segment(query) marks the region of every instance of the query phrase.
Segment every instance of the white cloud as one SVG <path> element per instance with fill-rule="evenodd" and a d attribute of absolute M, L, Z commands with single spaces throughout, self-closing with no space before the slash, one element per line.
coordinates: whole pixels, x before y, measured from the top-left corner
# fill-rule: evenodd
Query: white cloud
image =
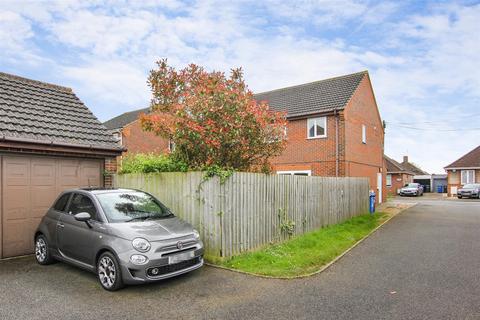
<path fill-rule="evenodd" d="M 394 126 L 395 122 L 407 122 L 411 127 L 449 129 L 468 126 L 467 118 L 455 117 L 468 109 L 463 103 L 477 109 L 480 96 L 480 35 L 478 28 L 480 5 L 465 6 L 445 4 L 432 5 L 430 10 L 395 19 L 405 4 L 390 2 L 311 0 L 291 2 L 279 1 L 256 2 L 252 1 L 231 2 L 201 1 L 185 4 L 179 1 L 144 1 L 108 2 L 92 0 L 87 2 L 68 1 L 28 2 L 20 6 L 13 2 L 0 2 L 0 48 L 10 48 L 0 53 L 3 62 L 13 66 L 13 60 L 21 61 L 45 59 L 44 64 L 88 103 L 89 107 L 103 120 L 122 112 L 147 105 L 150 98 L 146 78 L 156 59 L 167 57 L 174 66 L 181 67 L 192 62 L 214 69 L 228 72 L 231 67 L 242 66 L 251 89 L 257 92 L 369 69 L 383 118 L 393 124 L 387 128 L 386 152 L 398 160 L 407 150 L 413 160 L 431 171 L 438 171 L 480 141 L 479 133 L 471 132 L 468 139 L 460 139 L 461 132 L 419 131 Z M 51 46 L 61 51 L 57 56 L 50 56 L 47 49 Z M 376 36 L 376 44 L 367 41 L 371 35 Z M 19 51 L 32 57 L 20 56 Z M 372 34 L 362 33 L 368 29 Z"/>
<path fill-rule="evenodd" d="M 122 61 L 97 61 L 86 66 L 73 66 L 63 67 L 61 71 L 74 90 L 81 98 L 84 97 L 91 101 L 107 101 L 108 105 L 94 105 L 87 104 L 104 120 L 119 114 L 122 109 L 118 107 L 128 105 L 132 108 L 140 108 L 144 107 L 144 102 L 149 101 L 149 93 L 144 72 Z"/>
<path fill-rule="evenodd" d="M 18 14 L 14 12 L 6 11 L 0 11 L 0 50 L 3 51 L 3 55 L 7 54 L 11 54 L 19 50 L 22 51 L 26 41 L 30 38 L 33 37 L 33 33 L 31 29 L 30 25 L 23 17 Z"/>

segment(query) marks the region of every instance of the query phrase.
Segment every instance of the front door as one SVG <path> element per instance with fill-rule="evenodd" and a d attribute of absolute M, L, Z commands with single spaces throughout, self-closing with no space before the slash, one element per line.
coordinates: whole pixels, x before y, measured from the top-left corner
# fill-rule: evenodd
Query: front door
<path fill-rule="evenodd" d="M 92 217 L 94 222 L 97 218 L 97 211 L 92 201 L 88 196 L 76 192 L 71 199 L 67 213 L 63 214 L 57 226 L 57 235 L 58 247 L 63 255 L 67 257 L 89 265 L 94 265 L 94 254 L 95 246 L 93 245 L 93 241 L 96 234 L 97 223 L 93 222 L 91 223 L 92 228 L 89 227 L 86 222 L 77 221 L 74 216 L 76 214 L 82 212 L 88 212 Z"/>
<path fill-rule="evenodd" d="M 377 173 L 377 188 L 378 202 L 379 204 L 382 203 L 382 199 L 383 193 L 382 195 L 383 185 L 383 177 L 382 173 Z"/>

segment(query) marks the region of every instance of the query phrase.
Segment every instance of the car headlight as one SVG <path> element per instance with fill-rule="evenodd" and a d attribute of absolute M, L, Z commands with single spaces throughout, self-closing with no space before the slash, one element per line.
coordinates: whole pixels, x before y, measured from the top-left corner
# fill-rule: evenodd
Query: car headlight
<path fill-rule="evenodd" d="M 147 240 L 143 238 L 135 238 L 132 242 L 133 247 L 138 251 L 143 252 L 147 252 L 150 250 L 151 246 L 150 242 Z"/>
<path fill-rule="evenodd" d="M 148 262 L 148 258 L 147 257 L 143 255 L 135 254 L 130 257 L 130 260 L 133 264 L 138 265 L 142 265 L 147 263 Z"/>
<path fill-rule="evenodd" d="M 200 235 L 198 231 L 195 229 L 193 230 L 193 234 L 195 238 L 196 239 L 198 239 L 196 240 L 200 239 Z"/>

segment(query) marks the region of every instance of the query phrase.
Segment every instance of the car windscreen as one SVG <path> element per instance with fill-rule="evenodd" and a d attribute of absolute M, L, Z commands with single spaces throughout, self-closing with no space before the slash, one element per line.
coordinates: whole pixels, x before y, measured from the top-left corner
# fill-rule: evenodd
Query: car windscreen
<path fill-rule="evenodd" d="M 475 189 L 480 188 L 480 184 L 467 184 L 462 187 L 465 189 Z"/>
<path fill-rule="evenodd" d="M 412 188 L 417 188 L 419 185 L 416 183 L 411 183 L 409 184 L 405 187 Z"/>
<path fill-rule="evenodd" d="M 156 199 L 150 195 L 139 191 L 134 191 L 130 192 L 119 192 L 95 194 L 109 222 L 126 222 L 150 220 L 161 219 L 175 216 L 171 212 L 171 211 Z"/>

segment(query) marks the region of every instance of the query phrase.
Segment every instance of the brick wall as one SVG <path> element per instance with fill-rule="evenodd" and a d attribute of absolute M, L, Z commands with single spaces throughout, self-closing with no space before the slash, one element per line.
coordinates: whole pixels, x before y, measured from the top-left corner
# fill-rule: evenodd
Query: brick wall
<path fill-rule="evenodd" d="M 123 128 L 122 133 L 122 146 L 127 147 L 127 152 L 132 154 L 139 153 L 169 153 L 168 144 L 168 140 L 160 137 L 151 132 L 143 131 L 139 120 L 137 120 L 129 124 Z"/>
<path fill-rule="evenodd" d="M 335 127 L 336 123 L 335 116 L 327 115 L 327 137 L 323 138 L 308 138 L 307 131 L 307 119 L 289 120 L 287 127 L 287 146 L 281 155 L 272 159 L 272 163 L 276 171 L 293 170 L 312 170 L 312 175 L 325 176 L 336 176 L 336 152 L 335 141 L 336 131 Z M 342 162 L 344 158 L 344 135 L 344 128 L 343 115 L 339 114 L 339 176 L 344 176 L 344 166 Z"/>
<path fill-rule="evenodd" d="M 106 158 L 104 162 L 104 187 L 113 187 L 113 178 L 112 173 L 116 173 L 117 169 L 117 158 Z"/>
<path fill-rule="evenodd" d="M 382 174 L 382 192 L 383 200 L 386 200 L 387 191 L 386 186 L 386 171 L 384 161 L 384 134 L 383 125 L 377 107 L 369 77 L 367 75 L 361 82 L 345 109 L 345 172 L 346 176 L 369 177 L 371 188 L 377 192 L 377 174 Z M 366 132 L 366 144 L 362 140 L 362 127 L 365 126 Z"/>

